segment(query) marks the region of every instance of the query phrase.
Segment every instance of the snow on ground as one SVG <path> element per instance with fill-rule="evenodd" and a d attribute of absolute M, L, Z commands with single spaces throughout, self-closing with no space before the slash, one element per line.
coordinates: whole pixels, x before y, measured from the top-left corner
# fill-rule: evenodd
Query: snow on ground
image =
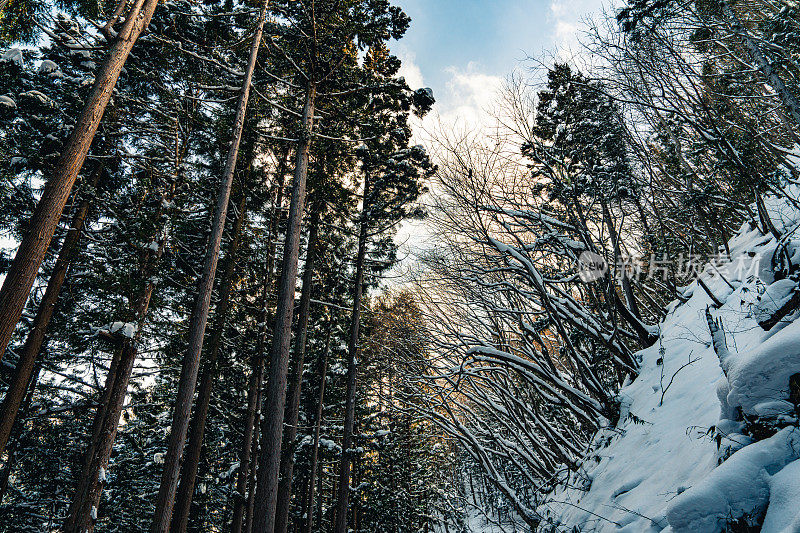
<path fill-rule="evenodd" d="M 764 520 L 763 533 L 800 531 L 800 438 L 794 404 L 790 403 L 789 377 L 800 372 L 800 321 L 796 312 L 767 332 L 758 325 L 787 302 L 798 286 L 796 281 L 775 281 L 772 264 L 779 242 L 745 225 L 731 241 L 731 263 L 717 266 L 724 279 L 709 265 L 700 276 L 723 306 L 717 310 L 707 292 L 695 282 L 684 292 L 687 302 L 674 302 L 661 328 L 660 342 L 641 352 L 641 375 L 621 391 L 622 413 L 618 426 L 599 432 L 580 470 L 538 510 L 562 530 L 632 532 L 721 532 L 729 521 L 740 519 Z M 796 265 L 800 256 L 800 239 L 795 238 L 800 216 L 784 202 L 772 199 L 768 207 L 778 229 L 788 235 L 787 253 Z M 757 442 L 746 433 L 744 419 L 774 424 Z M 709 330 L 717 324 L 721 330 L 716 336 L 718 356 Z"/>

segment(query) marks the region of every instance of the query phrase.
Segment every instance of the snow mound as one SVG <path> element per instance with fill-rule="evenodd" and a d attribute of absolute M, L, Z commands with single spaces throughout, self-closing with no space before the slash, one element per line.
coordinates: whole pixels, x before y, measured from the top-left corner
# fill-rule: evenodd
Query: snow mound
<path fill-rule="evenodd" d="M 697 484 L 675 498 L 666 509 L 666 517 L 675 532 L 687 532 L 707 533 L 723 531 L 729 520 L 744 517 L 758 518 L 763 515 L 770 501 L 770 477 L 788 464 L 800 457 L 800 429 L 787 427 L 771 437 L 741 449 Z"/>
<path fill-rule="evenodd" d="M 35 90 L 30 90 L 19 94 L 19 97 L 23 99 L 35 100 L 40 104 L 46 106 L 54 106 L 54 102 L 47 96 L 43 93 L 39 91 Z"/>
<path fill-rule="evenodd" d="M 730 390 L 727 396 L 727 405 L 733 409 L 740 408 L 745 414 L 757 416 L 764 413 L 757 412 L 775 404 L 776 398 L 780 400 L 788 399 L 790 395 L 790 377 L 800 372 L 800 320 L 789 325 L 764 342 L 761 346 L 749 353 L 740 353 L 730 359 L 727 371 Z"/>
<path fill-rule="evenodd" d="M 784 468 L 770 479 L 770 504 L 762 528 L 763 532 L 788 533 L 795 533 L 800 530 L 800 509 L 797 504 L 800 500 L 800 460 L 796 460 Z"/>
<path fill-rule="evenodd" d="M 780 240 L 745 224 L 730 242 L 730 262 L 707 266 L 700 275 L 714 299 L 696 281 L 684 291 L 684 301 L 673 302 L 660 326 L 658 343 L 640 353 L 641 371 L 638 377 L 620 391 L 621 416 L 617 426 L 600 429 L 577 472 L 569 473 L 539 507 L 543 531 L 641 532 L 654 533 L 720 532 L 733 522 L 761 525 L 764 533 L 800 532 L 800 431 L 797 427 L 800 399 L 800 321 L 791 301 L 800 285 L 797 278 L 776 274 L 782 258 L 789 257 L 794 265 L 800 263 L 800 212 L 788 202 L 769 197 L 766 208 L 775 226 L 785 236 Z"/>

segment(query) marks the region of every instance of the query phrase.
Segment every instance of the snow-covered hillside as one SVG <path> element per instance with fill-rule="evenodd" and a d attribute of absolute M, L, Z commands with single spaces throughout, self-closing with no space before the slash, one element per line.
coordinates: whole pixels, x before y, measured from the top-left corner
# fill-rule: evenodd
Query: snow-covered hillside
<path fill-rule="evenodd" d="M 551 501 L 538 510 L 557 526 L 555 530 L 654 532 L 718 532 L 735 523 L 763 524 L 764 533 L 800 531 L 800 432 L 796 427 L 800 360 L 800 321 L 795 310 L 767 331 L 761 325 L 783 307 L 793 307 L 797 280 L 775 280 L 775 265 L 782 261 L 800 264 L 800 241 L 796 236 L 800 215 L 785 202 L 773 199 L 767 207 L 782 236 L 781 242 L 746 225 L 730 243 L 731 261 L 723 265 L 707 266 L 701 276 L 709 292 L 695 282 L 684 291 L 685 302 L 675 301 L 660 328 L 660 341 L 641 353 L 641 375 L 621 391 L 622 411 L 619 426 L 599 432 L 580 472 L 552 494 Z"/>

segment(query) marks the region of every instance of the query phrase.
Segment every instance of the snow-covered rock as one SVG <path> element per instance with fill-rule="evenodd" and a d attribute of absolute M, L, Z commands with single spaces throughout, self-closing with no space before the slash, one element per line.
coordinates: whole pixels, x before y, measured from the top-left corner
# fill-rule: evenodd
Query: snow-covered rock
<path fill-rule="evenodd" d="M 727 396 L 727 405 L 734 409 L 741 408 L 744 413 L 750 415 L 759 415 L 757 407 L 761 405 L 762 411 L 765 406 L 774 405 L 775 400 L 787 400 L 790 394 L 789 385 L 791 376 L 800 372 L 800 321 L 790 324 L 776 333 L 757 348 L 751 351 L 738 353 L 736 357 L 730 357 L 727 371 L 730 390 Z"/>
<path fill-rule="evenodd" d="M 768 319 L 773 316 L 775 312 L 790 300 L 798 288 L 797 282 L 791 279 L 784 279 L 769 285 L 763 295 L 761 295 L 758 303 L 754 307 L 754 317 L 759 323 Z"/>
<path fill-rule="evenodd" d="M 16 108 L 16 103 L 12 98 L 8 97 L 9 96 L 0 95 L 0 106 L 6 107 L 12 109 Z"/>
<path fill-rule="evenodd" d="M 50 106 L 54 105 L 54 101 L 40 91 L 34 90 L 23 92 L 18 95 L 22 99 L 27 99 L 34 100 L 41 104 L 41 105 Z"/>

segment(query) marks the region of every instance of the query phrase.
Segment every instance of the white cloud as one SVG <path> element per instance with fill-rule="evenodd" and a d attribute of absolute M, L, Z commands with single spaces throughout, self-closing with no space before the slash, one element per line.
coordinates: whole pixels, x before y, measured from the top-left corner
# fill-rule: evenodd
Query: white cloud
<path fill-rule="evenodd" d="M 443 122 L 471 127 L 486 127 L 491 121 L 493 106 L 496 100 L 497 94 L 502 85 L 503 81 L 501 77 L 481 72 L 479 65 L 471 62 L 465 70 L 452 66 L 447 68 L 446 72 L 450 75 L 450 79 L 446 85 L 445 93 L 440 98 L 439 115 Z"/>
<path fill-rule="evenodd" d="M 444 69 L 449 78 L 442 89 L 435 94 L 436 103 L 432 111 L 422 121 L 413 116 L 414 141 L 430 147 L 432 139 L 442 128 L 446 130 L 467 131 L 489 130 L 494 123 L 493 112 L 498 93 L 503 83 L 503 77 L 487 74 L 477 63 L 470 63 L 465 69 L 451 66 Z M 427 221 L 422 221 L 408 221 L 402 225 L 395 240 L 400 246 L 400 256 L 407 256 L 395 272 L 399 275 L 415 262 L 413 258 L 430 246 L 430 228 Z M 404 63 L 400 73 L 404 76 L 412 89 L 425 86 L 420 70 L 414 62 L 412 54 L 399 55 Z M 401 277 L 392 283 L 403 282 Z"/>
<path fill-rule="evenodd" d="M 399 52 L 397 55 L 401 62 L 401 67 L 399 73 L 404 78 L 411 89 L 414 90 L 421 88 L 425 86 L 422 71 L 416 63 L 416 54 L 404 50 Z"/>
<path fill-rule="evenodd" d="M 442 88 L 435 90 L 436 103 L 432 111 L 422 120 L 411 118 L 415 134 L 415 141 L 424 144 L 437 129 L 442 127 L 474 130 L 488 128 L 492 123 L 492 113 L 497 94 L 503 83 L 502 77 L 482 72 L 478 64 L 471 63 L 465 68 L 450 66 L 443 69 L 449 78 Z M 406 54 L 400 74 L 404 76 L 410 87 L 414 89 L 426 86 L 420 70 L 413 60 L 413 56 Z"/>
<path fill-rule="evenodd" d="M 581 26 L 588 16 L 600 12 L 602 7 L 609 4 L 609 0 L 550 0 L 550 14 L 553 30 L 553 41 L 557 47 L 577 50 Z"/>

